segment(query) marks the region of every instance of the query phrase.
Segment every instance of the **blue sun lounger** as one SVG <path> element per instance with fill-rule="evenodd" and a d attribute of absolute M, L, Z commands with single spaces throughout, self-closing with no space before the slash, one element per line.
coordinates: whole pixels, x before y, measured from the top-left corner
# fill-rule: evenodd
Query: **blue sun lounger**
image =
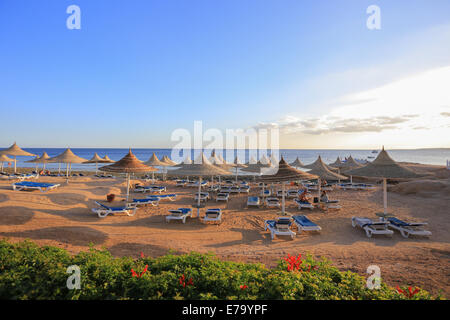
<path fill-rule="evenodd" d="M 147 199 L 159 199 L 157 200 L 169 199 L 171 201 L 175 201 L 177 194 L 167 194 L 161 195 L 162 194 L 158 195 L 153 195 L 147 196 Z"/>
<path fill-rule="evenodd" d="M 134 200 L 130 203 L 136 206 L 141 206 L 145 205 L 150 204 L 153 206 L 157 206 L 159 203 L 159 199 L 155 198 L 147 198 L 143 199 L 132 199 Z"/>
<path fill-rule="evenodd" d="M 294 223 L 297 227 L 299 231 L 299 232 L 304 231 L 321 231 L 321 227 L 319 226 L 315 223 L 311 221 L 304 215 L 299 215 L 297 216 L 293 216 Z"/>
<path fill-rule="evenodd" d="M 404 238 L 408 238 L 410 234 L 411 235 L 424 236 L 428 237 L 432 234 L 430 231 L 424 230 L 424 226 L 428 224 L 426 223 L 409 223 L 394 217 L 390 217 L 386 220 L 389 222 L 389 226 L 390 228 L 398 230 Z"/>
<path fill-rule="evenodd" d="M 192 216 L 192 209 L 190 208 L 179 208 L 176 210 L 169 210 L 169 211 L 171 214 L 167 216 L 166 217 L 166 221 L 167 223 L 171 221 L 172 220 L 182 220 L 183 225 L 186 221 L 186 218 L 190 216 Z"/>
<path fill-rule="evenodd" d="M 221 222 L 222 210 L 219 208 L 209 208 L 211 209 L 207 209 L 207 210 L 204 217 L 202 219 L 203 222 L 205 223 L 209 221 L 212 222 L 216 222 L 220 223 Z"/>
<path fill-rule="evenodd" d="M 123 213 L 127 214 L 129 216 L 134 216 L 136 212 L 137 208 L 134 204 L 129 204 L 124 206 L 114 207 L 109 206 L 97 201 L 94 202 L 100 207 L 98 208 L 94 208 L 91 210 L 95 213 L 97 213 L 100 218 L 105 218 L 108 214 Z"/>
<path fill-rule="evenodd" d="M 255 196 L 251 196 L 249 197 L 248 198 L 247 203 L 247 207 L 251 206 L 255 206 L 260 207 L 261 204 L 260 199 L 259 197 Z"/>
<path fill-rule="evenodd" d="M 28 190 L 40 190 L 41 192 L 45 192 L 53 189 L 59 186 L 60 186 L 60 184 L 42 183 L 27 181 L 23 181 L 15 183 L 12 186 L 13 190 L 19 190 L 17 191 Z"/>
<path fill-rule="evenodd" d="M 291 237 L 291 239 L 295 239 L 296 233 L 290 229 L 292 225 L 292 221 L 291 218 L 281 217 L 280 217 L 276 220 L 266 220 L 264 221 L 264 225 L 266 232 L 268 229 L 271 233 L 271 239 L 273 240 L 276 234 L 278 236 L 281 235 L 286 235 Z"/>

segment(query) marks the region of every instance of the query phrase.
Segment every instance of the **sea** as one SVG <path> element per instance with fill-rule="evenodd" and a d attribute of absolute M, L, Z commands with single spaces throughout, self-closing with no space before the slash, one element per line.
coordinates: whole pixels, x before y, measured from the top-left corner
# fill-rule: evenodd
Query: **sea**
<path fill-rule="evenodd" d="M 279 149 L 278 155 L 282 155 L 288 163 L 293 161 L 298 157 L 305 165 L 314 162 L 320 154 L 324 163 L 332 163 L 339 157 L 342 159 L 351 155 L 355 159 L 362 162 L 367 161 L 372 161 L 378 154 L 379 150 L 352 150 L 316 149 L 312 150 L 300 149 Z M 395 161 L 437 165 L 445 165 L 450 158 L 450 148 L 440 148 L 438 149 L 399 149 L 387 150 L 389 154 Z M 141 148 L 139 149 L 132 149 L 133 154 L 140 160 L 147 161 L 154 152 L 159 159 L 166 155 L 178 162 L 184 160 L 189 153 L 190 159 L 195 159 L 199 155 L 200 150 L 190 150 L 183 154 L 183 152 L 173 152 L 172 149 L 161 149 Z M 103 158 L 106 155 L 113 160 L 119 160 L 129 152 L 128 148 L 70 148 L 74 153 L 82 158 L 89 159 L 96 153 Z M 221 153 L 226 160 L 232 162 L 237 154 L 240 161 L 246 163 L 254 155 L 257 160 L 265 153 L 254 150 L 222 150 Z M 22 148 L 31 153 L 41 156 L 44 151 L 51 157 L 58 155 L 63 152 L 66 148 Z M 25 162 L 34 158 L 32 157 L 20 157 L 17 157 L 17 167 L 35 168 L 37 164 Z M 72 164 L 72 170 L 95 171 L 95 164 Z M 55 163 L 46 163 L 46 169 L 53 170 L 58 170 L 59 164 Z M 208 157 L 211 155 L 212 150 L 207 149 L 203 150 Z M 269 158 L 271 154 L 269 149 L 266 153 Z M 5 162 L 5 166 L 13 166 L 13 163 L 9 164 Z M 65 169 L 64 163 L 60 168 Z M 220 153 L 216 149 L 216 154 Z M 42 167 L 41 163 L 38 167 Z"/>

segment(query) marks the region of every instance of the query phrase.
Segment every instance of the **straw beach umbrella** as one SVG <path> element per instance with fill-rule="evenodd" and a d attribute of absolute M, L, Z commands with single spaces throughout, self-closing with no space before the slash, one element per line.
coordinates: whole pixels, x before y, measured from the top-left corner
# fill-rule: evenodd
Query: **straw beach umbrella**
<path fill-rule="evenodd" d="M 143 163 L 148 166 L 154 166 L 163 167 L 168 166 L 170 165 L 166 163 L 158 159 L 158 158 L 154 152 L 153 153 L 149 160 Z M 153 182 L 155 180 L 154 175 L 154 171 L 152 171 L 152 178 Z"/>
<path fill-rule="evenodd" d="M 45 170 L 45 164 L 49 162 L 50 157 L 45 151 L 40 157 L 36 157 L 35 159 L 27 161 L 25 162 L 32 163 L 36 163 L 36 171 L 38 171 L 38 164 L 41 163 L 43 164 L 43 170 Z"/>
<path fill-rule="evenodd" d="M 347 161 L 343 162 L 339 169 L 340 171 L 344 173 L 350 170 L 363 167 L 363 165 L 355 161 L 351 155 L 345 160 Z M 350 175 L 350 183 L 352 183 L 352 175 Z"/>
<path fill-rule="evenodd" d="M 156 171 L 157 169 L 146 165 L 135 156 L 132 152 L 130 147 L 128 154 L 118 161 L 110 165 L 104 166 L 99 169 L 101 171 L 119 173 L 126 173 L 127 186 L 126 201 L 127 203 L 129 198 L 130 176 L 131 173 L 140 173 Z"/>
<path fill-rule="evenodd" d="M 168 170 L 167 172 L 167 167 L 173 167 L 177 165 L 177 163 L 169 158 L 166 154 L 165 157 L 164 155 L 161 161 L 162 161 L 162 162 L 167 164 L 166 169 L 165 175 L 166 173 L 167 175 Z"/>
<path fill-rule="evenodd" d="M 264 183 L 282 182 L 282 214 L 285 215 L 285 182 L 291 181 L 304 180 L 308 180 L 318 178 L 315 175 L 296 169 L 288 164 L 282 156 L 275 173 L 268 175 L 262 175 L 258 180 Z"/>
<path fill-rule="evenodd" d="M 331 167 L 337 168 L 341 168 L 344 163 L 343 163 L 339 157 L 337 157 L 336 161 L 328 165 Z"/>
<path fill-rule="evenodd" d="M 16 164 L 17 162 L 16 157 L 19 156 L 37 156 L 24 150 L 17 146 L 16 142 L 14 142 L 14 144 L 8 148 L 4 150 L 0 151 L 0 154 L 2 154 L 10 156 L 14 156 L 14 173 L 16 173 Z"/>
<path fill-rule="evenodd" d="M 114 163 L 115 161 L 111 159 L 106 155 L 102 158 L 105 162 L 103 163 Z"/>
<path fill-rule="evenodd" d="M 301 161 L 298 156 L 297 156 L 296 160 L 289 164 L 292 166 L 296 168 L 303 167 L 305 166 Z"/>
<path fill-rule="evenodd" d="M 72 163 L 83 163 L 87 161 L 89 161 L 88 160 L 78 156 L 73 153 L 70 148 L 67 148 L 64 152 L 57 156 L 48 159 L 48 162 L 57 163 L 65 163 L 66 165 L 66 177 L 69 177 L 69 166 L 70 168 Z"/>
<path fill-rule="evenodd" d="M 313 174 L 319 177 L 318 180 L 318 200 L 320 204 L 321 183 L 321 179 L 330 180 L 344 180 L 348 179 L 347 177 L 339 174 L 330 170 L 328 166 L 327 166 L 322 162 L 317 164 L 315 168 L 309 171 L 308 172 L 308 173 Z"/>
<path fill-rule="evenodd" d="M 305 168 L 310 169 L 320 168 L 319 167 L 325 166 L 328 170 L 333 171 L 337 171 L 337 168 L 335 168 L 331 167 L 324 163 L 320 155 L 319 155 L 317 159 L 313 163 L 306 165 L 302 166 Z"/>
<path fill-rule="evenodd" d="M 108 160 L 104 158 L 101 158 L 96 152 L 93 157 L 89 160 L 82 163 L 85 164 L 90 164 L 95 163 L 96 165 L 96 174 L 98 174 L 98 163 L 111 163 L 111 161 L 114 162 L 108 158 Z"/>
<path fill-rule="evenodd" d="M 10 162 L 14 161 L 14 160 L 3 154 L 0 154 L 1 170 L 1 172 L 3 172 L 4 166 L 4 162 Z"/>
<path fill-rule="evenodd" d="M 202 151 L 198 159 L 191 164 L 183 164 L 178 166 L 178 169 L 172 170 L 167 174 L 177 176 L 195 176 L 199 178 L 198 197 L 198 201 L 197 206 L 198 210 L 196 215 L 199 216 L 200 200 L 202 178 L 206 176 L 225 175 L 229 174 L 229 172 L 218 167 L 212 164 L 206 157 Z"/>
<path fill-rule="evenodd" d="M 388 214 L 387 213 L 387 178 L 398 178 L 403 179 L 416 178 L 420 176 L 414 172 L 407 168 L 399 164 L 392 159 L 384 149 L 384 145 L 376 159 L 372 162 L 363 167 L 354 169 L 345 173 L 350 174 L 355 176 L 370 177 L 383 178 L 383 191 L 384 211 L 384 215 Z"/>

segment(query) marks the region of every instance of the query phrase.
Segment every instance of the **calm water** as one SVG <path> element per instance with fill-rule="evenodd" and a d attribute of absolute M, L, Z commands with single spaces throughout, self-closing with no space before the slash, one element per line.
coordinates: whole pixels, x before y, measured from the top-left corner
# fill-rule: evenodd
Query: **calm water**
<path fill-rule="evenodd" d="M 293 162 L 298 155 L 303 163 L 308 164 L 315 161 L 319 154 L 326 163 L 334 162 L 338 156 L 342 158 L 352 155 L 356 159 L 374 160 L 370 157 L 378 155 L 368 150 L 305 150 L 283 149 L 280 152 L 288 162 Z M 394 160 L 421 163 L 425 164 L 446 165 L 446 160 L 450 160 L 450 149 L 426 149 L 404 150 L 387 150 Z M 84 158 L 89 159 L 97 152 L 102 157 L 107 155 L 113 160 L 118 160 L 128 153 L 128 149 L 106 149 L 84 148 L 73 148 L 72 151 L 77 155 Z M 154 151 L 160 160 L 164 155 L 171 157 L 172 149 L 132 149 L 133 153 L 141 160 L 146 161 L 150 158 Z M 24 148 L 24 150 L 40 156 L 45 151 L 52 157 L 61 153 L 66 149 L 62 148 Z M 17 163 L 18 167 L 25 167 L 34 168 L 35 164 L 23 162 L 34 158 L 30 157 L 17 157 Z M 237 153 L 241 162 L 248 162 L 249 158 L 249 150 L 239 150 Z M 71 169 L 95 170 L 95 164 L 84 165 L 82 164 L 73 164 Z M 232 151 L 228 157 L 224 150 L 223 157 L 229 161 L 233 161 L 236 153 Z M 58 169 L 58 164 L 53 163 L 51 164 L 46 164 L 46 168 L 53 169 Z M 212 150 L 205 150 L 205 154 L 209 157 Z M 191 151 L 191 159 L 194 159 L 194 151 Z M 183 159 L 186 157 L 180 154 L 179 158 Z M 65 164 L 60 167 L 65 169 Z M 178 163 L 178 159 L 174 158 Z"/>

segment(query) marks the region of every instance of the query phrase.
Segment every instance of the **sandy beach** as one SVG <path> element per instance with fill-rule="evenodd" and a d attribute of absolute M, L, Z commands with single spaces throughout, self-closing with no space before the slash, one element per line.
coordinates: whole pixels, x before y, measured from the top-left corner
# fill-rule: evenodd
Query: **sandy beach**
<path fill-rule="evenodd" d="M 91 177 L 73 177 L 67 185 L 65 179 L 53 177 L 40 177 L 39 182 L 61 183 L 60 188 L 44 193 L 11 190 L 11 181 L 0 180 L 0 238 L 8 238 L 12 241 L 30 239 L 41 245 L 56 245 L 75 253 L 88 248 L 91 242 L 98 248 L 107 248 L 113 255 L 138 257 L 141 251 L 148 256 L 159 256 L 169 252 L 184 253 L 191 251 L 204 252 L 213 252 L 218 256 L 228 260 L 254 262 L 259 262 L 272 266 L 287 254 L 310 253 L 317 257 L 322 256 L 330 259 L 339 269 L 354 271 L 364 276 L 368 265 L 378 265 L 381 269 L 381 276 L 390 286 L 403 285 L 419 286 L 435 294 L 442 293 L 445 297 L 450 297 L 450 221 L 449 217 L 450 197 L 449 171 L 442 167 L 413 164 L 407 164 L 413 171 L 429 174 L 420 180 L 389 186 L 388 201 L 389 212 L 407 220 L 427 222 L 432 234 L 430 238 L 404 238 L 396 231 L 392 237 L 378 236 L 367 238 L 363 230 L 351 226 L 351 216 L 358 216 L 376 218 L 375 213 L 383 211 L 381 186 L 372 191 L 352 191 L 332 190 L 329 198 L 340 199 L 343 209 L 325 212 L 317 209 L 299 211 L 292 200 L 287 200 L 287 211 L 291 214 L 305 214 L 323 228 L 320 233 L 301 233 L 293 240 L 286 238 L 275 238 L 272 242 L 269 232 L 264 231 L 263 220 L 277 218 L 279 209 L 246 209 L 247 194 L 233 195 L 227 204 L 210 200 L 206 207 L 219 207 L 225 209 L 222 225 L 204 225 L 196 218 L 188 219 L 184 225 L 179 222 L 166 223 L 165 218 L 169 209 L 192 206 L 196 188 L 179 188 L 171 181 L 157 183 L 167 186 L 167 193 L 178 193 L 176 201 L 163 200 L 157 207 L 151 206 L 140 208 L 135 216 L 116 215 L 100 219 L 92 210 L 95 200 L 105 200 L 107 193 L 124 194 L 126 184 L 124 179 L 102 179 Z M 259 193 L 259 188 L 253 185 L 249 195 Z M 135 198 L 144 198 L 143 194 L 131 194 Z"/>

